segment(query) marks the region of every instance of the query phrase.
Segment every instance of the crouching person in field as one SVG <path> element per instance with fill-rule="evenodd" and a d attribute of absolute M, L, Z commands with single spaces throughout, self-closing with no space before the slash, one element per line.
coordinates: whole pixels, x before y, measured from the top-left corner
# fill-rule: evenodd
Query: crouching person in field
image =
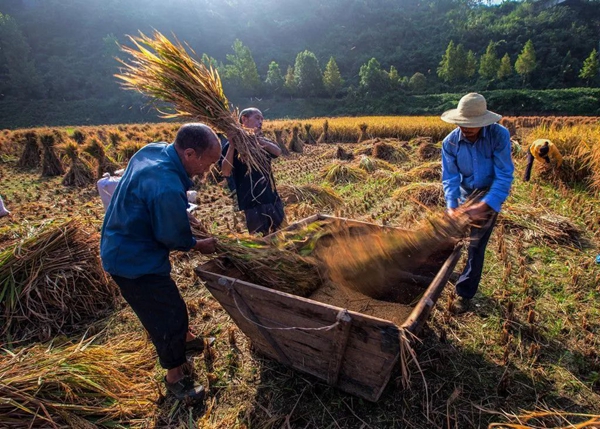
<path fill-rule="evenodd" d="M 281 155 L 281 150 L 277 144 L 261 137 L 263 118 L 261 111 L 255 108 L 249 108 L 242 111 L 240 115 L 240 121 L 243 126 L 254 131 L 256 135 L 260 137 L 258 141 L 262 149 L 266 152 L 269 162 L 269 174 L 267 178 L 259 171 L 253 170 L 250 174 L 246 164 L 241 160 L 233 146 L 227 143 L 226 155 L 222 162 L 221 173 L 226 178 L 232 177 L 235 186 L 239 209 L 244 210 L 248 231 L 252 234 L 261 234 L 266 235 L 279 229 L 284 221 L 285 217 L 283 203 L 277 192 L 271 168 L 271 159 L 276 158 Z"/>
<path fill-rule="evenodd" d="M 119 287 L 123 296 L 148 332 L 157 352 L 161 366 L 167 370 L 165 381 L 167 391 L 179 399 L 201 399 L 204 395 L 204 388 L 183 372 L 187 352 L 202 351 L 204 342 L 189 331 L 187 308 L 170 273 L 169 253 L 173 250 L 187 251 L 194 250 L 204 253 L 215 252 L 215 238 L 197 239 L 193 237 L 187 212 L 187 190 L 192 186 L 191 177 L 204 174 L 220 158 L 220 146 L 218 138 L 208 126 L 198 123 L 183 125 L 179 130 L 173 144 L 152 143 L 139 150 L 130 160 L 121 180 L 116 188 L 105 215 L 101 238 L 101 255 L 103 266 Z"/>
<path fill-rule="evenodd" d="M 468 206 L 464 211 L 471 219 L 474 225 L 471 229 L 467 263 L 456 285 L 457 300 L 455 304 L 455 311 L 460 313 L 469 310 L 470 301 L 477 292 L 483 269 L 485 250 L 495 224 L 498 213 L 509 194 L 513 180 L 514 167 L 511 154 L 511 146 L 509 130 L 496 123 L 502 116 L 487 110 L 486 98 L 476 93 L 470 93 L 461 98 L 457 108 L 445 112 L 440 119 L 459 126 L 445 138 L 442 145 L 442 181 L 448 212 L 452 215 L 459 206 L 464 203 L 469 196 L 476 194 L 483 195 L 479 201 Z"/>
<path fill-rule="evenodd" d="M 531 171 L 535 160 L 539 161 L 540 163 L 554 166 L 557 168 L 561 167 L 563 159 L 558 149 L 550 140 L 544 139 L 537 139 L 528 147 L 528 161 L 524 176 L 524 181 L 530 181 Z"/>

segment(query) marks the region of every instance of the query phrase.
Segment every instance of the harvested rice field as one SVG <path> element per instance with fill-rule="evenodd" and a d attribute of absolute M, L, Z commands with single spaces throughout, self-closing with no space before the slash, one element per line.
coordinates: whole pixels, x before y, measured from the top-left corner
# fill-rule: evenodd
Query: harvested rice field
<path fill-rule="evenodd" d="M 587 428 L 600 427 L 600 266 L 594 262 L 600 250 L 600 127 L 595 118 L 504 118 L 514 137 L 515 182 L 487 248 L 483 278 L 471 313 L 454 315 L 453 275 L 435 305 L 423 330 L 411 343 L 413 353 L 402 357 L 407 374 L 399 361 L 377 403 L 342 392 L 315 378 L 261 355 L 195 273 L 194 269 L 212 259 L 195 253 L 172 253 L 173 275 L 186 302 L 193 332 L 217 338 L 204 354 L 190 358 L 189 369 L 208 390 L 204 405 L 180 403 L 165 395 L 161 370 L 152 346 L 138 320 L 98 264 L 99 236 L 104 210 L 94 183 L 100 172 L 124 167 L 133 152 L 148 142 L 172 140 L 179 125 L 172 123 L 0 131 L 0 195 L 12 216 L 0 217 L 0 428 L 116 428 L 487 428 Z M 267 135 L 287 146 L 302 143 L 302 153 L 292 151 L 273 162 L 276 181 L 285 204 L 288 225 L 318 213 L 366 222 L 381 227 L 398 227 L 419 232 L 445 210 L 440 182 L 440 141 L 449 128 L 436 118 L 326 118 L 265 122 Z M 448 254 L 433 251 L 417 264 L 401 269 L 411 273 L 413 281 L 376 296 L 324 279 L 309 259 L 319 254 L 319 245 L 293 231 L 278 238 L 261 272 L 253 271 L 245 280 L 402 325 Z M 196 181 L 198 209 L 194 213 L 206 230 L 220 238 L 220 255 L 234 259 L 261 250 L 245 233 L 245 220 L 218 176 Z M 531 182 L 523 182 L 527 145 L 537 138 L 550 138 L 565 156 L 564 168 L 557 172 L 534 168 Z M 336 242 L 321 238 L 329 254 L 322 259 L 343 266 L 353 256 L 350 245 L 331 251 Z M 247 265 L 225 266 L 231 274 Z M 324 120 L 328 121 L 328 136 L 323 136 Z M 362 280 L 370 280 L 367 263 Z M 465 266 L 462 256 L 454 273 Z"/>

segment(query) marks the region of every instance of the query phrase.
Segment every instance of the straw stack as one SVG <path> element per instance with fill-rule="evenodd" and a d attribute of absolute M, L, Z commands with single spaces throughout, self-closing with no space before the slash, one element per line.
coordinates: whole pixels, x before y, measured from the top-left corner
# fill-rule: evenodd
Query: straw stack
<path fill-rule="evenodd" d="M 0 337 L 13 340 L 46 340 L 58 334 L 67 334 L 87 327 L 86 323 L 104 313 L 116 303 L 116 288 L 110 283 L 101 267 L 97 253 L 98 243 L 98 236 L 87 234 L 76 221 L 68 221 L 56 225 L 52 225 L 33 236 L 9 247 L 0 253 Z"/>

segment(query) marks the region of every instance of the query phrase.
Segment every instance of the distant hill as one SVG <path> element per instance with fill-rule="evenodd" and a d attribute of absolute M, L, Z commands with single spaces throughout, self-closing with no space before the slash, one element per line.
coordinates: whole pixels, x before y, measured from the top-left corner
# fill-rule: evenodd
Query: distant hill
<path fill-rule="evenodd" d="M 117 69 L 118 43 L 126 43 L 126 34 L 149 33 L 155 28 L 167 35 L 174 34 L 200 54 L 206 53 L 225 71 L 235 55 L 232 46 L 236 39 L 240 40 L 256 65 L 260 82 L 264 82 L 270 62 L 275 61 L 284 76 L 289 65 L 293 67 L 298 53 L 307 50 L 315 54 L 322 72 L 330 57 L 334 57 L 344 83 L 335 95 L 340 103 L 358 99 L 371 100 L 382 94 L 459 93 L 474 89 L 481 91 L 512 88 L 555 89 L 598 85 L 598 74 L 588 80 L 579 77 L 584 62 L 600 41 L 600 2 L 585 0 L 507 2 L 491 6 L 467 0 L 368 0 L 304 0 L 207 1 L 109 0 L 2 0 L 0 7 L 0 109 L 5 111 L 16 105 L 34 122 L 43 120 L 44 105 L 60 106 L 67 121 L 70 115 L 69 105 L 85 106 L 91 122 L 96 122 L 92 100 L 99 100 L 111 113 L 102 113 L 103 121 L 116 122 L 155 118 L 152 112 L 143 110 L 144 101 L 137 95 L 120 90 L 113 75 Z M 439 78 L 437 70 L 451 40 L 477 61 L 473 74 L 446 80 Z M 290 98 L 303 98 L 306 94 L 289 92 L 261 84 L 241 91 L 230 68 L 230 73 L 223 73 L 226 93 L 237 102 L 248 104 L 252 95 L 264 98 L 278 97 L 280 103 Z M 498 60 L 507 54 L 513 71 L 503 79 L 483 78 L 477 70 L 490 41 L 494 42 Z M 532 72 L 525 76 L 514 73 L 515 61 L 529 39 L 535 48 L 536 65 Z M 364 79 L 360 68 L 375 57 L 385 79 L 391 78 L 397 84 L 378 88 Z M 410 79 L 416 72 L 423 75 L 422 87 Z M 323 92 L 311 96 L 330 98 Z"/>

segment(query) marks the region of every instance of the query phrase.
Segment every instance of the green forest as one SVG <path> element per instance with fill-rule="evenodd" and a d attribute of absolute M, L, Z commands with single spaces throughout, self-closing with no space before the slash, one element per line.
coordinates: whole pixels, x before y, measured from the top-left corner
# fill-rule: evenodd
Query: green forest
<path fill-rule="evenodd" d="M 539 114 L 600 115 L 598 44 L 600 40 L 600 2 L 589 0 L 503 2 L 497 5 L 465 0 L 303 0 L 269 0 L 241 1 L 173 0 L 168 2 L 155 0 L 1 0 L 0 5 L 0 128 L 46 125 L 93 124 L 153 121 L 160 120 L 147 99 L 121 89 L 113 74 L 118 71 L 119 44 L 128 44 L 127 35 L 150 34 L 154 29 L 188 44 L 201 60 L 218 68 L 227 96 L 238 106 L 258 105 L 269 118 L 359 114 L 437 114 L 454 104 L 463 93 L 475 90 L 487 95 L 493 108 L 512 115 Z"/>

